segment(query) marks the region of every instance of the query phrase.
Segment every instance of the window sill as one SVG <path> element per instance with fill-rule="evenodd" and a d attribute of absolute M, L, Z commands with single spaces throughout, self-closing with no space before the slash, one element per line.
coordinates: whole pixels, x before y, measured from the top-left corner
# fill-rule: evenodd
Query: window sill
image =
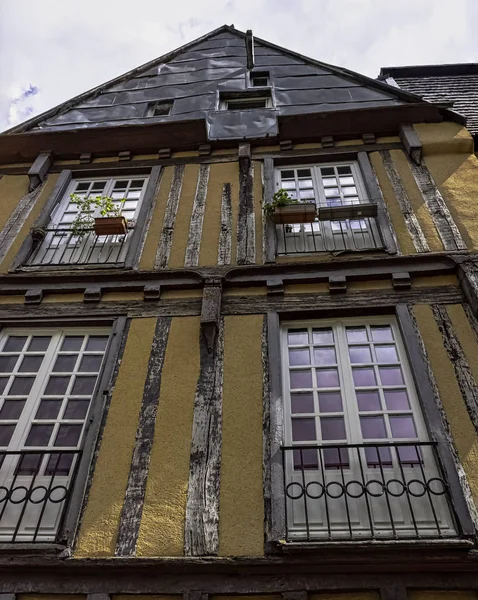
<path fill-rule="evenodd" d="M 318 552 L 325 550 L 329 552 L 334 549 L 339 551 L 350 550 L 357 550 L 374 551 L 378 549 L 395 551 L 396 550 L 401 552 L 405 549 L 415 550 L 432 549 L 439 551 L 460 550 L 467 551 L 475 547 L 476 543 L 475 539 L 465 538 L 443 538 L 441 539 L 391 540 L 336 541 L 296 542 L 275 542 L 275 548 L 283 553 Z"/>
<path fill-rule="evenodd" d="M 67 264 L 57 265 L 46 265 L 22 266 L 9 271 L 11 273 L 32 273 L 49 271 L 47 272 L 66 272 L 71 273 L 72 270 L 76 271 L 97 270 L 126 269 L 124 261 L 123 263 L 99 264 L 75 264 L 71 265 Z"/>
<path fill-rule="evenodd" d="M 35 543 L 0 543 L 0 555 L 25 555 L 48 556 L 59 556 L 66 559 L 70 554 L 66 544 L 53 543 L 47 542 L 43 543 L 39 542 Z"/>

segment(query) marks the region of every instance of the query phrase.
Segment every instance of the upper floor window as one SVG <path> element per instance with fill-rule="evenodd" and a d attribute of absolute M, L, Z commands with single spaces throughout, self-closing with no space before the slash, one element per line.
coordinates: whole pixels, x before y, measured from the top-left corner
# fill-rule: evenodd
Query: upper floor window
<path fill-rule="evenodd" d="M 275 190 L 284 189 L 291 199 L 298 201 L 299 205 L 290 205 L 277 210 L 275 216 L 278 254 L 288 254 L 326 251 L 361 250 L 381 248 L 383 245 L 376 219 L 377 206 L 368 196 L 357 163 L 353 162 L 342 163 L 286 167 L 276 170 Z"/>
<path fill-rule="evenodd" d="M 270 85 L 269 71 L 251 71 L 250 74 L 250 81 L 251 87 L 266 87 Z"/>
<path fill-rule="evenodd" d="M 369 318 L 284 324 L 282 335 L 283 382 L 285 411 L 285 439 L 284 456 L 287 533 L 289 540 L 439 537 L 457 535 L 450 510 L 447 484 L 441 474 L 435 452 L 435 444 L 430 442 L 398 328 L 394 318 Z"/>
<path fill-rule="evenodd" d="M 83 327 L 59 329 L 4 329 L 0 335 L 0 487 L 2 491 L 0 517 L 0 542 L 51 542 L 56 540 L 66 510 L 81 456 L 81 447 L 91 403 L 102 368 L 111 330 L 97 327 L 88 329 Z"/>
<path fill-rule="evenodd" d="M 65 193 L 50 215 L 50 220 L 44 231 L 44 237 L 33 250 L 26 262 L 27 265 L 98 264 L 115 264 L 124 262 L 141 205 L 148 179 L 147 177 L 119 177 L 117 178 L 80 179 L 72 180 Z M 119 234 L 99 235 L 93 227 L 87 227 L 79 231 L 72 231 L 72 225 L 78 213 L 78 206 L 72 194 L 80 198 L 111 197 L 115 206 L 127 222 L 126 232 Z M 90 211 L 90 217 L 101 218 L 100 208 Z"/>

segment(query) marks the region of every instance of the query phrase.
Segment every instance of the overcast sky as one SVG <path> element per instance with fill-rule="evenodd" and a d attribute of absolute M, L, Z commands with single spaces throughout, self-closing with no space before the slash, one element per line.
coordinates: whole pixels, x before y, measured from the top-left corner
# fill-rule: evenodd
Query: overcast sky
<path fill-rule="evenodd" d="M 84 0 L 77 2 L 66 0 L 0 0 L 0 131 L 12 126 L 192 40 L 223 24 L 233 24 L 239 30 L 252 29 L 257 36 L 322 61 L 346 67 L 375 78 L 381 66 L 461 62 L 478 62 L 478 1 L 473 0 L 323 0 Z"/>

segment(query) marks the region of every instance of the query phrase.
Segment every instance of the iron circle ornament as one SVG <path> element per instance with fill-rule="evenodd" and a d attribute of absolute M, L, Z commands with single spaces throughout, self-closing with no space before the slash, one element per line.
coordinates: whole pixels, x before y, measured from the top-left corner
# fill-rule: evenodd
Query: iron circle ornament
<path fill-rule="evenodd" d="M 48 498 L 50 502 L 55 503 L 59 503 L 65 500 L 67 496 L 68 490 L 65 486 L 61 485 L 57 485 L 49 490 Z M 62 490 L 64 495 L 60 498 L 55 499 L 54 494 L 57 490 Z"/>
<path fill-rule="evenodd" d="M 3 497 L 0 497 L 0 503 L 2 503 L 9 499 L 10 493 L 8 489 L 4 486 L 0 486 L 0 493 L 2 492 L 4 493 Z"/>
<path fill-rule="evenodd" d="M 300 483 L 296 482 L 292 482 L 287 485 L 286 490 L 286 496 L 293 500 L 297 500 L 303 497 L 304 493 L 304 489 L 302 485 Z M 292 495 L 290 491 L 290 489 L 294 486 L 298 486 L 300 491 L 299 495 Z"/>
<path fill-rule="evenodd" d="M 345 491 L 348 496 L 352 498 L 357 499 L 363 496 L 364 495 L 366 491 L 364 486 L 363 483 L 357 480 L 352 480 L 347 483 L 345 487 Z M 349 489 L 350 485 L 356 485 L 360 487 L 360 493 L 356 494 L 351 493 Z"/>
<path fill-rule="evenodd" d="M 17 486 L 10 491 L 9 497 L 9 501 L 13 504 L 21 504 L 28 500 L 29 496 L 29 491 L 27 487 L 25 486 Z M 21 498 L 17 499 L 14 498 L 14 493 L 18 491 L 23 491 L 25 495 Z"/>
<path fill-rule="evenodd" d="M 44 502 L 47 498 L 49 494 L 48 495 L 48 490 L 46 486 L 37 486 L 31 490 L 29 496 L 29 501 L 33 504 L 40 504 Z M 38 491 L 42 491 L 44 496 L 38 499 L 34 499 L 34 494 Z"/>
<path fill-rule="evenodd" d="M 427 490 L 432 494 L 437 496 L 442 495 L 446 493 L 447 486 L 444 480 L 438 477 L 432 477 L 434 478 L 430 478 L 427 482 Z M 434 491 L 431 484 L 435 482 L 438 482 L 442 486 L 441 491 Z"/>
<path fill-rule="evenodd" d="M 312 499 L 318 499 L 322 498 L 325 492 L 325 490 L 324 485 L 317 481 L 312 481 L 307 484 L 305 489 L 307 497 L 308 497 Z M 316 485 L 319 487 L 320 493 L 317 495 L 313 495 L 309 490 L 309 486 L 311 486 L 312 485 Z"/>
<path fill-rule="evenodd" d="M 416 479 L 412 479 L 407 482 L 407 488 L 408 492 L 411 496 L 419 498 L 424 496 L 427 490 L 427 486 L 423 481 Z M 421 493 L 414 492 L 411 488 L 412 484 L 417 484 L 422 487 L 422 489 Z"/>
<path fill-rule="evenodd" d="M 366 490 L 366 492 L 369 496 L 376 497 L 380 497 L 384 495 L 385 489 L 384 483 L 376 479 L 372 479 L 367 482 L 365 486 Z M 377 493 L 372 492 L 369 487 L 371 484 L 375 484 L 381 487 L 381 491 Z"/>
<path fill-rule="evenodd" d="M 326 493 L 330 498 L 337 499 L 343 496 L 345 492 L 345 488 L 344 487 L 341 483 L 334 481 L 328 483 L 325 487 L 326 491 Z M 338 486 L 339 490 L 340 490 L 338 495 L 335 495 L 330 492 L 330 488 L 335 485 L 335 486 Z"/>
<path fill-rule="evenodd" d="M 390 496 L 397 497 L 401 497 L 405 492 L 407 488 L 407 486 L 401 481 L 397 479 L 393 478 L 389 480 L 388 480 L 386 484 L 386 488 L 387 492 Z M 399 484 L 397 485 L 401 486 L 401 491 L 397 492 L 392 491 L 390 488 L 390 484 L 393 484 L 391 483 Z"/>

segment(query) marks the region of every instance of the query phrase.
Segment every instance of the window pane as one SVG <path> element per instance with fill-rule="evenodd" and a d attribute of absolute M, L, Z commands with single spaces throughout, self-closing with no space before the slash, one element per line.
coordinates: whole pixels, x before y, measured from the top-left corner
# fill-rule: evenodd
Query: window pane
<path fill-rule="evenodd" d="M 351 173 L 351 167 L 347 165 L 348 166 L 339 166 L 337 167 L 337 171 L 339 175 L 347 175 Z"/>
<path fill-rule="evenodd" d="M 32 355 L 34 356 L 25 355 L 23 359 L 20 366 L 19 371 L 22 372 L 37 373 L 43 361 L 44 355 Z"/>
<path fill-rule="evenodd" d="M 312 336 L 313 334 L 313 344 L 327 345 L 335 343 L 334 342 L 333 330 L 330 328 L 324 328 L 322 329 L 313 329 Z"/>
<path fill-rule="evenodd" d="M 65 395 L 70 379 L 70 377 L 66 376 L 50 376 L 47 386 L 44 393 L 46 395 Z"/>
<path fill-rule="evenodd" d="M 289 345 L 297 345 L 308 344 L 308 330 L 288 330 L 288 341 Z"/>
<path fill-rule="evenodd" d="M 342 412 L 343 408 L 342 405 L 342 401 L 340 392 L 336 392 L 326 393 L 322 392 L 318 394 L 319 406 L 320 412 Z"/>
<path fill-rule="evenodd" d="M 62 419 L 85 419 L 89 406 L 91 400 L 79 399 L 70 399 Z"/>
<path fill-rule="evenodd" d="M 421 454 L 420 449 L 414 446 L 398 446 L 397 449 L 399 460 L 402 464 L 414 464 L 422 462 L 422 458 Z"/>
<path fill-rule="evenodd" d="M 336 364 L 336 356 L 334 347 L 323 347 L 319 348 L 314 348 L 314 364 L 319 365 L 331 365 Z"/>
<path fill-rule="evenodd" d="M 35 418 L 40 420 L 47 419 L 56 419 L 59 413 L 62 404 L 62 400 L 57 400 L 43 399 L 40 404 L 37 411 Z"/>
<path fill-rule="evenodd" d="M 342 440 L 346 439 L 346 435 L 344 421 L 342 417 L 326 417 L 320 419 L 321 426 L 322 440 Z"/>
<path fill-rule="evenodd" d="M 73 351 L 80 350 L 85 336 L 66 336 L 61 347 L 61 351 Z"/>
<path fill-rule="evenodd" d="M 69 454 L 60 454 L 51 454 L 49 459 L 45 470 L 45 474 L 49 475 L 66 476 L 69 474 L 70 470 L 74 457 L 73 455 Z"/>
<path fill-rule="evenodd" d="M 390 449 L 385 447 L 379 447 L 375 448 L 371 447 L 365 449 L 365 453 L 368 466 L 383 467 L 390 467 L 392 464 Z"/>
<path fill-rule="evenodd" d="M 376 385 L 376 380 L 374 370 L 373 368 L 353 368 L 353 377 L 355 386 L 371 386 Z"/>
<path fill-rule="evenodd" d="M 24 446 L 39 446 L 41 447 L 48 446 L 52 431 L 53 431 L 53 425 L 45 425 L 33 424 L 31 428 Z"/>
<path fill-rule="evenodd" d="M 385 390 L 384 393 L 386 405 L 388 410 L 409 410 L 409 403 L 407 394 L 406 390 Z"/>
<path fill-rule="evenodd" d="M 374 416 L 372 417 L 360 417 L 360 421 L 362 433 L 362 435 L 365 440 L 370 439 L 379 439 L 387 437 L 386 432 L 385 425 L 383 417 L 379 416 Z"/>
<path fill-rule="evenodd" d="M 51 336 L 33 336 L 28 347 L 28 351 L 47 351 L 48 347 L 51 340 Z"/>
<path fill-rule="evenodd" d="M 367 332 L 366 327 L 346 327 L 347 338 L 348 342 L 352 343 L 355 342 L 361 342 L 368 341 Z"/>
<path fill-rule="evenodd" d="M 5 373 L 11 373 L 15 367 L 16 363 L 18 359 L 19 355 L 13 355 L 11 356 L 0 356 L 0 372 Z"/>
<path fill-rule="evenodd" d="M 10 425 L 0 425 L 0 446 L 3 447 L 9 446 L 8 445 L 13 434 L 15 427 L 14 423 Z"/>
<path fill-rule="evenodd" d="M 378 391 L 357 391 L 356 394 L 359 411 L 377 411 L 381 410 L 381 406 L 380 399 Z"/>
<path fill-rule="evenodd" d="M 337 369 L 317 369 L 316 373 L 317 381 L 317 387 L 322 388 L 335 387 L 339 387 L 339 378 Z"/>
<path fill-rule="evenodd" d="M 59 355 L 56 360 L 53 370 L 53 372 L 66 372 L 68 373 L 73 371 L 78 357 L 77 353 L 72 355 Z"/>
<path fill-rule="evenodd" d="M 390 416 L 390 425 L 392 434 L 394 438 L 404 438 L 411 439 L 416 438 L 416 431 L 414 423 L 412 416 Z"/>
<path fill-rule="evenodd" d="M 298 177 L 301 178 L 309 178 L 311 177 L 311 173 L 310 169 L 299 169 L 297 173 Z"/>
<path fill-rule="evenodd" d="M 7 377 L 0 377 L 0 395 L 1 393 L 2 395 L 9 380 L 9 378 Z"/>
<path fill-rule="evenodd" d="M 381 381 L 383 385 L 400 385 L 404 383 L 400 367 L 380 367 L 379 369 Z"/>
<path fill-rule="evenodd" d="M 301 441 L 315 441 L 316 439 L 315 419 L 311 418 L 302 418 L 300 419 L 292 419 L 292 438 L 294 442 Z"/>
<path fill-rule="evenodd" d="M 73 447 L 77 446 L 80 436 L 82 428 L 82 425 L 64 424 L 60 426 L 54 443 L 55 447 Z"/>
<path fill-rule="evenodd" d="M 371 354 L 369 346 L 350 346 L 349 351 L 350 359 L 351 363 L 368 363 L 372 362 Z"/>
<path fill-rule="evenodd" d="M 18 352 L 22 350 L 28 337 L 24 336 L 9 336 L 7 341 L 3 349 L 3 352 Z"/>
<path fill-rule="evenodd" d="M 85 395 L 92 395 L 96 381 L 96 377 L 77 376 L 71 392 L 72 394 Z"/>
<path fill-rule="evenodd" d="M 375 349 L 377 361 L 381 363 L 393 363 L 399 361 L 395 346 L 393 345 L 376 345 Z"/>
<path fill-rule="evenodd" d="M 102 361 L 103 355 L 84 355 L 80 365 L 79 372 L 98 372 L 100 368 Z"/>
<path fill-rule="evenodd" d="M 335 172 L 333 167 L 323 167 L 320 169 L 322 177 L 323 176 L 335 176 Z"/>
<path fill-rule="evenodd" d="M 33 377 L 15 377 L 15 378 L 11 386 L 9 391 L 9 395 L 28 395 L 30 392 L 34 382 L 35 378 Z"/>
<path fill-rule="evenodd" d="M 377 342 L 388 341 L 393 341 L 393 337 L 392 330 L 390 326 L 372 326 L 371 329 L 372 336 L 372 340 Z"/>
<path fill-rule="evenodd" d="M 323 460 L 325 468 L 331 469 L 332 468 L 348 468 L 349 464 L 348 455 L 348 450 L 345 448 L 324 448 L 322 452 Z"/>
<path fill-rule="evenodd" d="M 2 407 L 0 411 L 0 419 L 4 420 L 15 419 L 19 418 L 23 410 L 25 404 L 25 400 L 5 400 Z"/>
<path fill-rule="evenodd" d="M 318 459 L 317 450 L 313 449 L 301 449 L 299 450 L 294 450 L 293 453 L 294 469 L 318 469 Z"/>
<path fill-rule="evenodd" d="M 304 349 L 289 349 L 289 363 L 291 366 L 308 365 L 310 364 L 310 358 L 309 349 L 308 348 Z M 82 370 L 84 369 L 79 369 Z"/>

